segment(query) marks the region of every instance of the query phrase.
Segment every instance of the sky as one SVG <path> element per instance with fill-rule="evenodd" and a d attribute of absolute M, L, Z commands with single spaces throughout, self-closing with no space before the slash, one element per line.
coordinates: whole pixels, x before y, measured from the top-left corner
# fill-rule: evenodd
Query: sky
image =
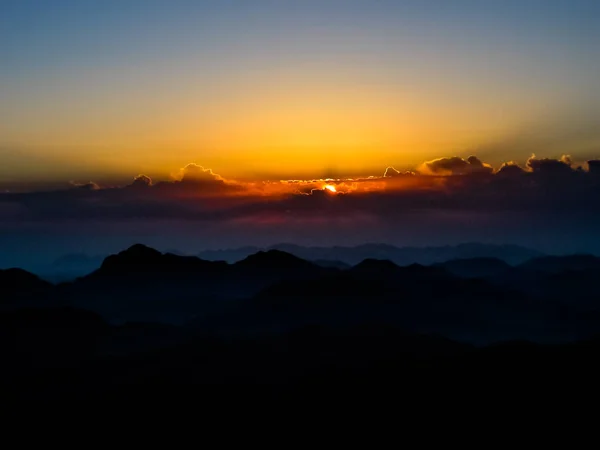
<path fill-rule="evenodd" d="M 25 245 L 40 248 L 49 242 L 83 250 L 100 250 L 110 238 L 114 245 L 146 238 L 166 246 L 176 238 L 203 247 L 288 240 L 310 243 L 384 241 L 399 243 L 486 240 L 519 242 L 549 248 L 588 248 L 596 213 L 587 200 L 597 193 L 596 179 L 586 162 L 600 158 L 600 3 L 596 0 L 364 0 L 243 1 L 239 0 L 0 0 L 0 192 L 0 247 L 12 255 Z M 569 204 L 569 213 L 554 204 L 559 200 Z"/>
<path fill-rule="evenodd" d="M 598 156 L 600 141 L 597 119 L 600 106 L 600 4 L 595 0 L 419 1 L 304 0 L 300 1 L 68 0 L 1 0 L 0 9 L 0 135 L 1 179 L 4 184 L 74 180 L 103 182 L 121 181 L 141 172 L 163 179 L 192 161 L 234 178 L 287 178 L 376 174 L 390 165 L 408 169 L 436 157 L 475 154 L 497 165 L 507 160 L 526 160 L 532 152 L 555 158 L 564 153 L 583 160 Z"/>

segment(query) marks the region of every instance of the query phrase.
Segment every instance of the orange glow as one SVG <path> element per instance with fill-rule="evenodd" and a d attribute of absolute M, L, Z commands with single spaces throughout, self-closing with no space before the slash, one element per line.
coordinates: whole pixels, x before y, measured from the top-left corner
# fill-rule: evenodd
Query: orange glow
<path fill-rule="evenodd" d="M 327 184 L 329 185 L 325 185 L 324 188 L 325 189 L 331 192 L 336 193 L 337 191 L 336 187 L 333 185 Z"/>

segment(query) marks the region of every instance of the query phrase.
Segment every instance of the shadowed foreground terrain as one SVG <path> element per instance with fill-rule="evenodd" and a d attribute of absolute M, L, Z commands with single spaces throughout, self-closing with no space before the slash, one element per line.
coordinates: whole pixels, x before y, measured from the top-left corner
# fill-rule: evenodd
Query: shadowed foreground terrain
<path fill-rule="evenodd" d="M 331 403 L 337 406 L 375 405 L 384 398 L 390 402 L 439 402 L 442 398 L 501 400 L 547 395 L 549 388 L 557 401 L 578 392 L 592 395 L 596 390 L 600 349 L 600 298 L 595 287 L 600 273 L 600 260 L 592 256 L 538 257 L 514 266 L 492 257 L 453 260 L 428 266 L 416 265 L 400 266 L 385 260 L 367 259 L 353 266 L 313 263 L 279 250 L 261 251 L 233 264 L 162 253 L 138 244 L 118 254 L 107 257 L 99 269 L 70 283 L 52 285 L 22 270 L 1 271 L 0 349 L 3 369 L 0 376 L 2 397 L 6 404 L 48 405 L 69 403 L 122 402 L 132 405 L 174 405 L 181 401 L 220 406 L 280 402 L 288 407 L 305 402 Z"/>

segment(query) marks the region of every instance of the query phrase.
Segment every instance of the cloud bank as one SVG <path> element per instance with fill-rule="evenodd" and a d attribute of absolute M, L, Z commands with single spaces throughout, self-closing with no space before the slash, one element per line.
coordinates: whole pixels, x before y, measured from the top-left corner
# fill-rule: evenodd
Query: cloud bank
<path fill-rule="evenodd" d="M 389 166 L 381 175 L 358 178 L 242 182 L 228 179 L 198 164 L 188 164 L 179 171 L 174 180 L 155 182 L 144 174 L 136 175 L 130 184 L 120 187 L 103 187 L 93 183 L 72 183 L 72 188 L 50 192 L 0 193 L 0 217 L 5 221 L 13 223 L 32 221 L 48 222 L 98 220 L 161 219 L 221 222 L 242 221 L 313 221 L 317 218 L 339 218 L 368 217 L 375 221 L 388 222 L 400 221 L 408 214 L 439 212 L 455 214 L 513 212 L 532 216 L 541 213 L 559 216 L 583 214 L 600 216 L 600 160 L 589 160 L 587 169 L 575 167 L 567 155 L 559 159 L 539 158 L 533 154 L 523 167 L 510 161 L 495 169 L 473 155 L 465 159 L 454 156 L 425 162 L 414 172 L 401 172 Z M 335 186 L 334 191 L 324 186 Z"/>

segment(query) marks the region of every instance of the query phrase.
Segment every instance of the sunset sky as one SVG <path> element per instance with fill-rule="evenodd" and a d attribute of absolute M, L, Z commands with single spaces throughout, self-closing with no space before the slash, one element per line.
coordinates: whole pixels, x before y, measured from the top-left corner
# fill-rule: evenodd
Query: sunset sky
<path fill-rule="evenodd" d="M 229 177 L 249 179 L 376 175 L 390 165 L 406 170 L 436 157 L 476 155 L 495 165 L 512 159 L 524 162 L 532 152 L 549 158 L 569 154 L 580 161 L 599 156 L 600 140 L 600 3 L 594 0 L 453 0 L 370 0 L 235 1 L 133 0 L 3 0 L 0 5 L 0 180 L 4 186 L 12 182 L 90 181 L 101 182 L 127 180 L 139 172 L 163 180 L 190 162 L 199 163 Z"/>
<path fill-rule="evenodd" d="M 599 185 L 587 162 L 600 157 L 600 3 L 596 0 L 269 0 L 1 0 L 0 5 L 0 193 L 0 245 L 17 249 L 59 241 L 81 250 L 102 248 L 108 233 L 120 243 L 161 236 L 161 245 L 170 246 L 169 233 L 181 239 L 194 238 L 198 248 L 280 240 L 311 242 L 455 242 L 476 239 L 567 246 L 564 229 L 594 230 Z M 577 245 L 584 246 L 585 233 L 579 231 Z M 559 228 L 540 230 L 540 223 Z"/>

